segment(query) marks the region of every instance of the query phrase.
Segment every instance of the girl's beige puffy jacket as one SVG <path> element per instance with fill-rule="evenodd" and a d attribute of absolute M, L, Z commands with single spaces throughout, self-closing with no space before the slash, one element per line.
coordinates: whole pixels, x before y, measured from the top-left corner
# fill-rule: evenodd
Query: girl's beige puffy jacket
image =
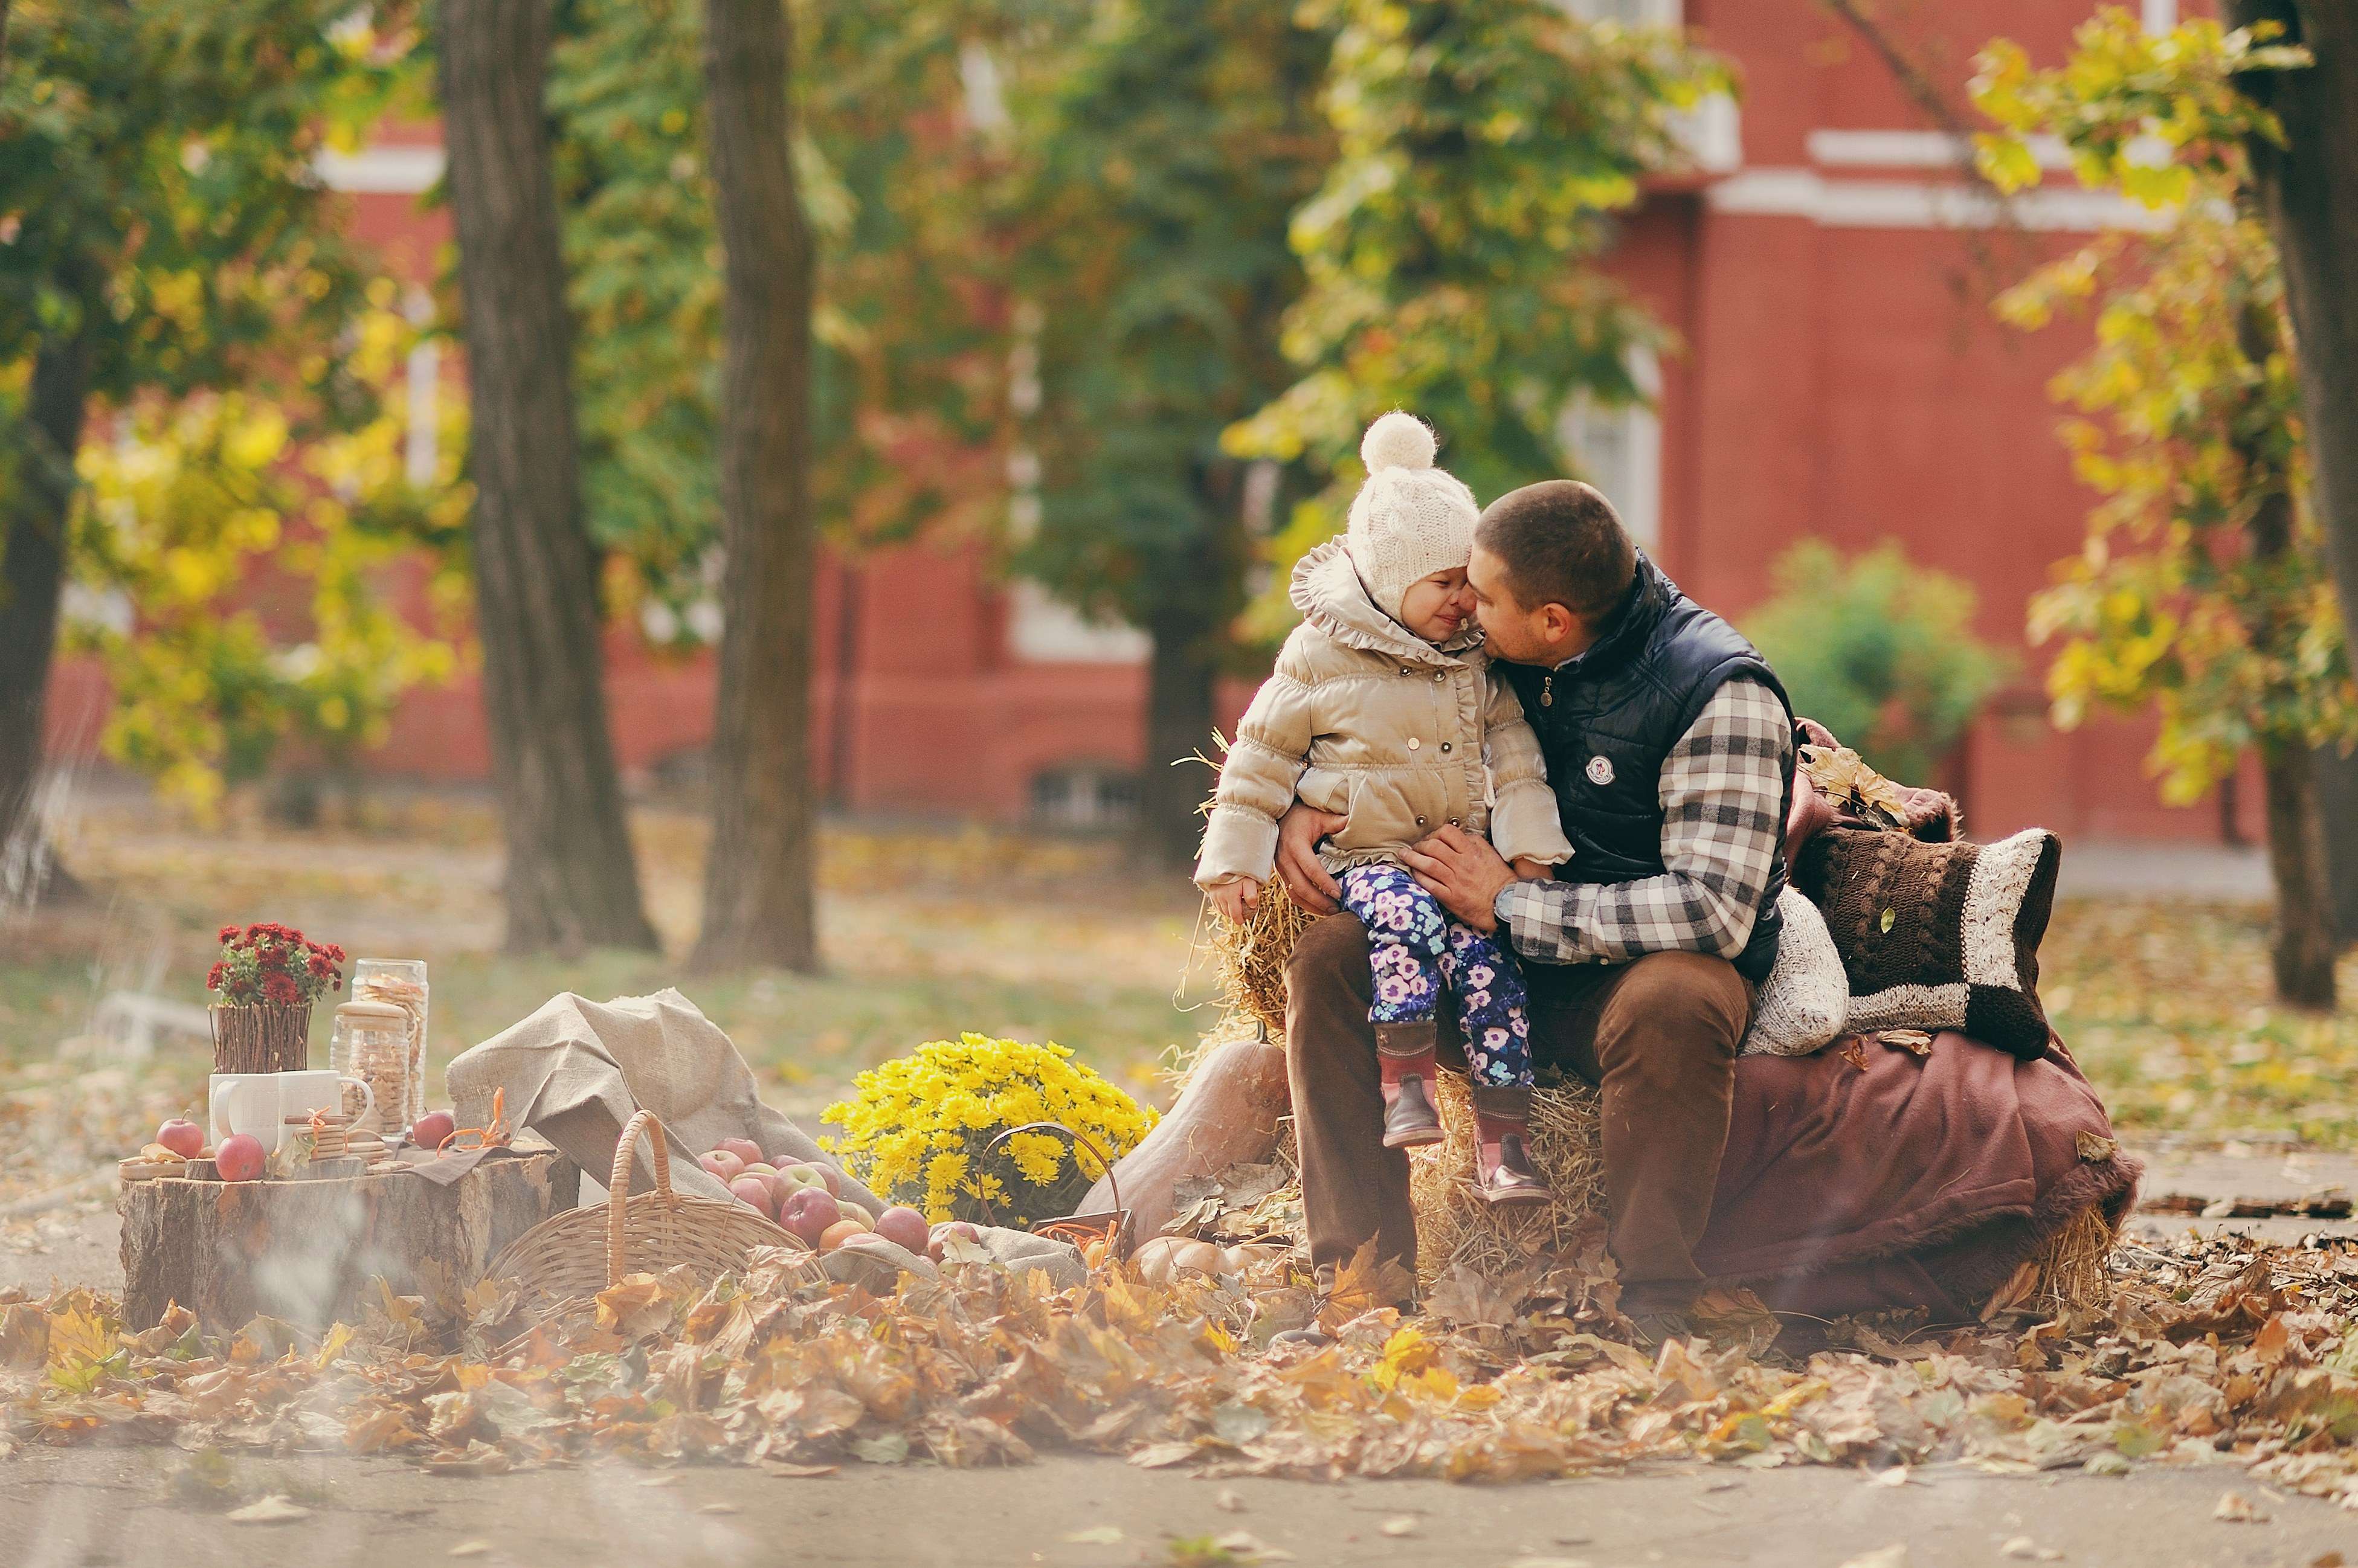
<path fill-rule="evenodd" d="M 1388 859 L 1448 824 L 1487 834 L 1502 855 L 1558 864 L 1572 858 L 1534 734 L 1510 688 L 1491 676 L 1477 635 L 1437 648 L 1375 608 L 1338 539 L 1310 552 L 1294 570 L 1290 597 L 1305 619 L 1282 645 L 1273 674 L 1255 696 L 1223 764 L 1195 880 L 1206 889 L 1238 875 L 1266 882 L 1272 871 L 1279 817 L 1295 800 L 1350 817 L 1321 851 L 1328 871 Z"/>

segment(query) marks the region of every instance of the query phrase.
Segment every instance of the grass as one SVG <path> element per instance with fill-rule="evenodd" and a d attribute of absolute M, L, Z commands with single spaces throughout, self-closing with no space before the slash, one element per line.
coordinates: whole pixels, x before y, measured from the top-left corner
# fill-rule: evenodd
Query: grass
<path fill-rule="evenodd" d="M 1141 1096 L 1155 1091 L 1161 1057 L 1206 1027 L 1207 975 L 1190 973 L 1195 902 L 1183 876 L 1140 873 L 1118 846 L 968 829 L 882 831 L 832 826 L 824 837 L 819 900 L 825 973 L 810 977 L 775 969 L 687 975 L 704 852 L 702 823 L 680 813 L 641 812 L 634 822 L 646 901 L 666 951 L 511 955 L 501 952 L 496 854 L 485 823 L 465 814 L 380 825 L 373 832 L 196 834 L 127 807 L 85 816 L 70 852 L 75 871 L 101 890 L 101 902 L 0 928 L 0 1062 L 27 1073 L 85 1029 L 93 1006 L 109 991 L 128 988 L 200 1004 L 218 925 L 268 917 L 341 943 L 356 957 L 422 957 L 430 964 L 432 1052 L 438 1066 L 567 989 L 600 999 L 677 986 L 729 1033 L 765 1080 L 764 1097 L 795 1117 L 814 1117 L 860 1069 L 927 1040 L 970 1031 L 1060 1042 Z M 180 1044 L 192 1095 L 210 1062 L 200 1045 Z M 314 1013 L 314 1060 L 324 1062 L 330 1008 Z"/>
<path fill-rule="evenodd" d="M 2161 1131 L 2205 1139 L 2288 1135 L 2331 1147 L 2358 1147 L 2358 956 L 2344 958 L 2339 974 L 2342 1010 L 2327 1017 L 2274 1005 L 2268 957 L 2268 911 L 2261 906 L 2121 900 L 2069 902 L 2060 906 L 2043 949 L 2041 993 L 2056 1028 L 2105 1098 L 2118 1126 L 2132 1135 Z"/>
<path fill-rule="evenodd" d="M 103 893 L 96 906 L 0 925 L 0 1062 L 17 1084 L 49 1076 L 60 1043 L 83 1032 L 92 1005 L 110 989 L 135 989 L 198 1003 L 218 924 L 279 918 L 367 956 L 423 957 L 430 962 L 437 1062 L 508 1025 L 565 989 L 600 999 L 677 985 L 730 1033 L 764 1079 L 764 1095 L 793 1116 L 812 1119 L 861 1068 L 931 1039 L 967 1030 L 1061 1042 L 1143 1098 L 1158 1093 L 1157 1063 L 1211 1023 L 1209 968 L 1192 963 L 1195 901 L 1179 875 L 1142 872 L 1117 847 L 972 828 L 883 830 L 832 824 L 824 838 L 819 894 L 826 973 L 813 978 L 772 970 L 687 977 L 681 961 L 694 932 L 704 848 L 702 823 L 678 811 L 641 811 L 634 822 L 648 905 L 666 953 L 502 954 L 492 824 L 481 808 L 429 799 L 385 808 L 356 828 L 300 834 L 246 826 L 201 835 L 126 805 L 91 811 L 69 846 L 72 866 Z M 2298 1137 L 2329 1146 L 2358 1147 L 2358 1009 L 2319 1019 L 2270 1003 L 2265 909 L 2155 901 L 2065 902 L 2042 951 L 2042 993 L 2057 1026 L 2131 1136 Z M 192 1098 L 208 1063 L 190 1044 L 171 1064 Z M 2358 1001 L 2358 960 L 2343 969 L 2343 994 Z M 326 1009 L 315 1021 L 315 1058 L 324 1061 Z"/>

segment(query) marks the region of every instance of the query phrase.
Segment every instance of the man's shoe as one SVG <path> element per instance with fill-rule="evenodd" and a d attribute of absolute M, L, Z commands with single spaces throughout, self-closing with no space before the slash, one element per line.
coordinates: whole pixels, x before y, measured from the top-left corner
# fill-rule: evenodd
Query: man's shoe
<path fill-rule="evenodd" d="M 1386 1108 L 1383 1133 L 1383 1146 L 1394 1149 L 1425 1146 L 1444 1141 L 1446 1136 L 1429 1092 L 1430 1078 L 1410 1073 L 1385 1086 Z"/>
<path fill-rule="evenodd" d="M 1494 1142 L 1486 1138 L 1476 1141 L 1477 1189 L 1485 1201 L 1493 1206 L 1542 1206 L 1552 1202 L 1552 1192 L 1531 1161 L 1524 1133 L 1506 1132 Z"/>

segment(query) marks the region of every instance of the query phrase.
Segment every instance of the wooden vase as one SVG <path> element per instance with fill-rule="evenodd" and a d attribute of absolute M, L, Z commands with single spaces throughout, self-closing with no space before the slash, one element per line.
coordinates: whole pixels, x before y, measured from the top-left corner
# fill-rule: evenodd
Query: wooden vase
<path fill-rule="evenodd" d="M 308 1036 L 311 1005 L 263 1003 L 251 1005 L 213 1005 L 211 1010 L 213 1033 L 215 1073 L 271 1073 L 306 1070 L 308 1065 Z"/>

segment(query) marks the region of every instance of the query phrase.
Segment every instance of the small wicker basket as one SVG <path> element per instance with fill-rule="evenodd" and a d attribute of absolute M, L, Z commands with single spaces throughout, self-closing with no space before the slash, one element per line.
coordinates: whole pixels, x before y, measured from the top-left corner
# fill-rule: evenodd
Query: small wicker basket
<path fill-rule="evenodd" d="M 633 1271 L 657 1272 L 686 1264 L 705 1282 L 744 1265 L 752 1249 L 766 1247 L 802 1249 L 805 1243 L 745 1204 L 680 1195 L 672 1190 L 667 1143 L 661 1122 L 643 1108 L 626 1123 L 616 1149 L 604 1210 L 579 1207 L 546 1219 L 520 1236 L 488 1266 L 489 1278 L 517 1278 L 528 1303 L 536 1296 L 554 1302 L 594 1296 Z M 656 1188 L 633 1196 L 629 1191 L 633 1152 L 642 1130 L 650 1138 Z"/>

